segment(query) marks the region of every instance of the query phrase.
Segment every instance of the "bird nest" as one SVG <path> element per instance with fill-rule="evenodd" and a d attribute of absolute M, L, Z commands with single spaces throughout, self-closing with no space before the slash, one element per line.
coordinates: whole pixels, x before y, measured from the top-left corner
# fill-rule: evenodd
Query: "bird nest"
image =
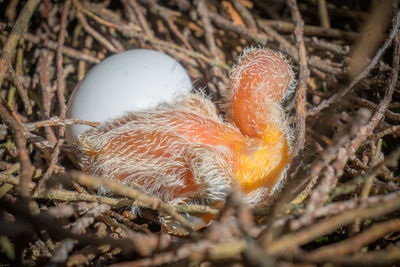
<path fill-rule="evenodd" d="M 227 265 L 246 266 L 275 266 L 297 264 L 317 265 L 328 262 L 338 265 L 376 265 L 393 264 L 400 261 L 400 181 L 397 166 L 400 155 L 399 139 L 400 127 L 400 89 L 398 80 L 400 49 L 400 15 L 396 1 L 379 1 L 379 8 L 368 1 L 298 1 L 260 1 L 256 0 L 208 1 L 172 0 L 70 1 L 4 0 L 0 14 L 0 39 L 2 50 L 0 61 L 0 224 L 0 262 L 4 265 L 37 265 L 60 263 L 70 266 L 81 265 L 152 266 L 171 264 L 211 266 Z M 91 67 L 110 55 L 134 48 L 149 48 L 168 54 L 184 65 L 197 88 L 204 88 L 219 110 L 220 116 L 229 119 L 226 105 L 228 77 L 231 67 L 244 47 L 266 47 L 284 54 L 293 66 L 297 79 L 295 94 L 284 103 L 289 123 L 293 129 L 292 159 L 283 189 L 271 197 L 264 207 L 252 208 L 244 202 L 240 190 L 232 189 L 221 208 L 202 204 L 173 205 L 143 191 L 120 182 L 82 173 L 71 156 L 71 148 L 64 140 L 66 126 L 73 124 L 97 125 L 96 123 L 66 118 L 66 103 L 74 88 Z M 164 232 L 158 218 L 159 214 L 167 215 L 187 229 L 193 228 L 186 214 L 211 214 L 217 216 L 209 226 L 186 237 L 170 235 Z M 109 196 L 97 195 L 97 189 L 106 187 L 113 193 Z M 132 213 L 131 206 L 141 207 L 140 213 Z"/>

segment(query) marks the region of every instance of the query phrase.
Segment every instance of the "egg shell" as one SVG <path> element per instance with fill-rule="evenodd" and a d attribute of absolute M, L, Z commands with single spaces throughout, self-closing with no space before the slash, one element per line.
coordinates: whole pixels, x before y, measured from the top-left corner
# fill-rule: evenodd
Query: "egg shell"
<path fill-rule="evenodd" d="M 85 77 L 75 89 L 70 98 L 67 111 L 67 118 L 72 118 L 93 121 L 102 122 L 117 118 L 129 112 L 152 107 L 164 102 L 170 102 L 176 96 L 182 93 L 190 92 L 192 88 L 191 80 L 187 73 L 181 64 L 171 57 L 157 51 L 145 49 L 135 49 L 111 56 L 106 59 L 91 69 Z M 91 127 L 84 125 L 73 125 L 67 128 L 66 136 L 67 140 L 70 145 L 76 143 L 79 135 Z"/>

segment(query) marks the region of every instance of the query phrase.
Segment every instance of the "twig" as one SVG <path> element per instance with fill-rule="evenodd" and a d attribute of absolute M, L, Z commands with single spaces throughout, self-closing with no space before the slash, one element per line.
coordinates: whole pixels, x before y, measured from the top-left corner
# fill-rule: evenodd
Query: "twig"
<path fill-rule="evenodd" d="M 343 184 L 342 185 L 337 187 L 333 190 L 332 191 L 330 195 L 330 199 L 333 199 L 343 194 L 347 194 L 353 192 L 357 186 L 357 184 L 363 183 L 369 179 L 372 179 L 369 177 L 376 177 L 380 171 L 384 166 L 395 167 L 397 167 L 397 162 L 400 157 L 400 147 L 397 147 L 393 152 L 386 157 L 384 161 L 380 163 L 376 166 L 372 168 L 371 168 L 363 175 L 355 178 L 351 181 Z"/>
<path fill-rule="evenodd" d="M 65 88 L 65 81 L 63 76 L 64 72 L 63 63 L 63 55 L 61 49 L 63 47 L 65 39 L 67 23 L 67 15 L 68 15 L 71 3 L 71 0 L 66 0 L 64 4 L 61 17 L 61 26 L 57 46 L 56 62 L 57 68 L 57 93 L 58 101 L 60 108 L 60 113 L 59 117 L 62 119 L 65 119 L 66 111 L 66 107 L 64 94 Z M 52 174 L 55 166 L 58 161 L 58 158 L 61 151 L 61 147 L 64 141 L 65 127 L 61 126 L 59 129 L 59 138 L 57 141 L 55 148 L 51 157 L 50 165 L 49 166 L 39 183 L 39 184 L 34 193 L 34 196 L 38 195 L 42 191 L 45 184 Z"/>
<path fill-rule="evenodd" d="M 383 195 L 378 195 L 372 196 L 364 200 L 357 198 L 345 201 L 335 202 L 327 204 L 315 212 L 315 218 L 318 218 L 326 216 L 330 216 L 335 215 L 347 210 L 354 209 L 358 207 L 367 207 L 374 204 L 383 203 L 389 201 L 396 198 L 396 197 L 400 196 L 400 191 L 395 191 L 395 192 Z"/>
<path fill-rule="evenodd" d="M 20 187 L 19 185 L 20 192 L 23 197 L 30 197 L 30 190 L 29 186 L 31 182 L 31 179 L 34 173 L 35 169 L 30 160 L 29 153 L 26 147 L 26 141 L 24 135 L 24 131 L 21 125 L 10 115 L 8 111 L 3 104 L 0 99 L 0 116 L 3 120 L 13 132 L 15 141 L 17 145 L 18 149 L 18 155 L 21 162 L 22 169 L 20 179 Z"/>
<path fill-rule="evenodd" d="M 378 139 L 378 145 L 377 143 L 376 147 L 374 143 L 372 143 L 374 148 L 375 146 L 376 151 L 373 150 L 371 154 L 370 166 L 376 166 L 379 162 L 381 160 L 378 160 L 379 156 L 380 153 L 381 155 L 382 149 L 382 139 Z M 362 198 L 365 199 L 369 196 L 374 183 L 375 177 L 371 176 L 366 181 L 362 190 L 361 195 Z"/>
<path fill-rule="evenodd" d="M 337 45 L 337 44 L 320 39 L 316 37 L 311 37 L 313 38 L 305 38 L 305 41 L 309 43 L 310 45 L 319 49 L 323 49 L 324 50 L 329 51 L 337 55 L 348 55 L 350 51 L 350 46 Z"/>
<path fill-rule="evenodd" d="M 188 229 L 192 229 L 192 225 L 171 206 L 163 202 L 159 199 L 154 196 L 152 197 L 146 195 L 131 187 L 116 181 L 111 180 L 103 178 L 90 176 L 85 174 L 81 173 L 75 171 L 71 173 L 71 178 L 81 184 L 87 186 L 98 189 L 102 186 L 106 186 L 108 188 L 113 192 L 136 200 L 142 203 L 148 208 L 155 210 L 159 210 L 168 214 L 181 224 L 184 227 Z"/>
<path fill-rule="evenodd" d="M 63 143 L 63 139 L 59 138 L 61 139 L 58 139 L 52 155 L 51 158 L 49 166 L 41 179 L 35 191 L 34 190 L 33 198 L 37 197 L 38 194 L 43 193 L 41 192 L 45 190 L 45 184 L 47 181 L 51 176 L 58 161 L 58 157 L 61 151 L 61 147 Z"/>
<path fill-rule="evenodd" d="M 171 49 L 175 51 L 179 52 L 194 58 L 199 59 L 211 65 L 212 66 L 216 66 L 225 70 L 230 70 L 230 68 L 226 63 L 215 60 L 201 53 L 195 51 L 191 51 L 174 44 L 155 38 L 150 38 L 147 36 L 143 34 L 139 33 L 135 33 L 129 32 L 131 33 L 124 33 L 128 36 L 137 38 L 144 41 L 148 42 L 157 47 L 159 47 L 167 49 Z"/>
<path fill-rule="evenodd" d="M 266 34 L 264 34 L 252 29 L 249 29 L 243 25 L 236 25 L 232 23 L 227 19 L 215 12 L 209 11 L 208 14 L 209 17 L 213 22 L 219 26 L 224 28 L 235 32 L 256 42 L 256 43 L 265 45 L 269 38 Z"/>
<path fill-rule="evenodd" d="M 152 38 L 154 37 L 154 33 L 151 28 L 146 19 L 143 13 L 143 8 L 138 4 L 136 0 L 128 0 L 128 2 L 131 6 L 136 14 L 140 24 L 143 29 L 145 34 L 149 37 Z"/>
<path fill-rule="evenodd" d="M 374 110 L 375 112 L 379 107 L 379 106 L 372 102 L 366 99 L 360 97 L 352 96 L 351 95 L 351 99 L 362 106 L 370 108 Z M 387 109 L 384 114 L 386 119 L 397 121 L 400 121 L 400 114 L 398 113 L 393 112 L 388 109 Z"/>
<path fill-rule="evenodd" d="M 374 129 L 381 119 L 391 100 L 395 85 L 397 81 L 398 77 L 399 66 L 400 52 L 398 41 L 396 40 L 394 52 L 393 62 L 393 66 L 391 76 L 388 82 L 389 84 L 385 95 L 378 109 L 373 116 L 368 124 L 362 125 L 359 129 L 358 133 L 350 142 L 346 147 L 346 152 L 343 158 L 349 157 L 353 155 L 358 148 L 365 139 Z M 322 199 L 316 196 L 311 199 L 315 201 L 309 202 L 308 215 L 303 216 L 302 223 L 311 223 L 312 218 L 314 212 L 318 206 L 314 206 L 317 202 L 322 203 Z M 343 161 L 339 157 L 333 165 L 338 167 L 334 168 L 336 169 L 337 177 L 340 177 L 341 172 L 345 165 Z M 318 190 L 313 193 L 317 194 Z M 318 177 L 314 175 L 313 177 Z"/>
<path fill-rule="evenodd" d="M 21 98 L 24 105 L 25 110 L 28 115 L 30 115 L 32 112 L 32 108 L 27 92 L 23 87 L 23 86 L 20 81 L 19 81 L 16 73 L 10 61 L 8 67 L 8 69 L 11 75 L 13 81 Z"/>
<path fill-rule="evenodd" d="M 398 197 L 390 202 L 386 202 L 370 208 L 362 208 L 344 212 L 336 216 L 315 224 L 303 230 L 301 230 L 295 233 L 287 234 L 271 244 L 267 249 L 268 253 L 275 254 L 279 254 L 305 244 L 325 234 L 328 234 L 337 229 L 352 222 L 357 218 L 369 219 L 376 218 L 385 214 L 387 214 L 400 209 L 400 197 Z"/>
<path fill-rule="evenodd" d="M 386 266 L 395 264 L 400 261 L 400 250 L 397 246 L 392 246 L 388 248 L 367 253 L 359 253 L 355 255 L 344 256 L 336 255 L 329 257 L 319 258 L 315 259 L 311 257 L 306 253 L 288 256 L 288 258 L 295 259 L 299 261 L 318 263 L 323 264 L 327 262 L 343 266 Z"/>
<path fill-rule="evenodd" d="M 228 242 L 217 244 L 205 240 L 203 241 L 182 246 L 176 252 L 174 251 L 162 253 L 157 255 L 152 258 L 149 258 L 132 262 L 124 262 L 112 265 L 115 267 L 123 267 L 156 266 L 176 263 L 185 259 L 195 258 L 195 255 L 207 255 L 210 260 L 224 259 L 228 259 L 236 256 L 243 252 L 246 247 L 246 242 L 243 240 L 238 240 L 234 242 Z"/>
<path fill-rule="evenodd" d="M 260 27 L 267 33 L 269 38 L 274 40 L 279 43 L 279 49 L 283 52 L 291 57 L 295 62 L 299 63 L 299 55 L 297 49 L 287 40 L 271 27 L 265 23 L 260 23 Z M 331 73 L 336 75 L 344 72 L 342 69 L 330 66 L 324 61 L 315 57 L 307 58 L 307 64 L 314 69 L 318 69 L 328 73 Z"/>
<path fill-rule="evenodd" d="M 192 50 L 193 50 L 192 46 L 190 44 L 183 35 L 174 22 L 174 17 L 178 17 L 183 15 L 179 13 L 179 12 L 168 9 L 161 6 L 154 0 L 148 0 L 144 1 L 142 0 L 143 3 L 150 5 L 150 11 L 154 11 L 159 15 L 167 22 L 168 26 L 174 35 L 175 33 L 176 37 L 178 37 L 180 41 L 184 44 L 187 49 Z"/>
<path fill-rule="evenodd" d="M 66 31 L 67 23 L 67 18 L 71 4 L 71 0 L 66 0 L 62 11 L 61 20 L 61 26 L 57 44 L 56 64 L 57 68 L 57 92 L 58 100 L 60 107 L 60 116 L 59 114 L 60 119 L 65 119 L 66 109 L 65 99 L 64 95 L 65 87 L 64 71 L 63 64 L 63 56 L 61 48 L 63 47 L 65 40 Z M 60 132 L 59 132 L 61 139 L 64 135 L 64 127 L 60 127 Z"/>
<path fill-rule="evenodd" d="M 324 37 L 335 38 L 339 39 L 354 40 L 358 38 L 359 34 L 354 32 L 348 32 L 336 29 L 320 27 L 318 26 L 312 26 L 306 25 L 304 28 L 304 32 L 306 36 L 315 36 Z M 288 33 L 293 32 L 294 28 L 294 24 L 289 22 L 277 20 L 259 20 L 259 23 L 264 23 L 272 27 L 278 31 Z"/>
<path fill-rule="evenodd" d="M 305 47 L 304 38 L 304 22 L 299 11 L 296 0 L 287 0 L 287 5 L 290 7 L 293 20 L 295 25 L 294 32 L 297 45 L 298 43 L 299 67 L 299 77 L 297 93 L 296 100 L 296 119 L 295 142 L 293 154 L 295 157 L 301 151 L 303 150 L 305 141 L 305 133 L 306 109 L 306 102 L 307 80 L 309 76 L 309 70 L 307 66 L 307 55 Z"/>
<path fill-rule="evenodd" d="M 110 207 L 105 204 L 99 204 L 89 211 L 82 217 L 81 217 L 72 224 L 71 233 L 78 235 L 82 234 L 88 226 L 93 223 L 95 218 L 108 211 L 109 211 Z M 75 241 L 72 239 L 67 238 L 62 241 L 55 252 L 52 258 L 51 257 L 51 262 L 65 262 L 67 258 L 69 253 L 73 249 Z"/>
<path fill-rule="evenodd" d="M 60 118 L 56 116 L 47 120 L 39 121 L 25 124 L 25 129 L 28 131 L 33 131 L 37 129 L 42 127 L 55 126 L 62 126 L 64 127 L 70 125 L 75 125 L 79 124 L 86 125 L 94 127 L 98 126 L 100 124 L 99 122 L 95 122 L 78 119 L 71 119 L 73 118 L 67 119 L 60 119 Z"/>
<path fill-rule="evenodd" d="M 121 199 L 89 194 L 56 189 L 51 189 L 34 196 L 34 198 L 41 199 L 45 199 L 63 201 L 81 201 L 98 202 L 106 204 L 111 206 L 115 208 L 127 207 L 131 206 L 148 207 L 141 202 L 128 199 Z M 200 214 L 217 214 L 218 210 L 209 206 L 201 205 L 187 204 L 183 205 L 174 206 L 177 212 L 181 213 Z M 19 184 L 16 178 L 12 176 L 8 175 L 4 175 L 0 174 L 0 181 L 8 182 L 14 185 L 18 185 Z M 31 183 L 32 189 L 36 184 Z"/>
<path fill-rule="evenodd" d="M 97 202 L 106 204 L 116 208 L 127 207 L 131 205 L 135 205 L 134 201 L 125 199 L 119 199 L 88 194 L 56 189 L 52 189 L 37 195 L 37 196 L 33 198 L 41 199 L 46 199 L 58 201 L 82 201 Z"/>
<path fill-rule="evenodd" d="M 396 191 L 391 193 L 383 195 L 378 195 L 372 196 L 364 200 L 360 200 L 359 198 L 354 198 L 350 200 L 337 202 L 329 203 L 315 211 L 314 218 L 317 218 L 333 216 L 348 210 L 352 210 L 358 208 L 362 208 L 369 207 L 372 205 L 376 205 L 390 201 L 400 196 L 400 191 Z M 288 222 L 291 230 L 298 229 L 298 220 L 291 219 L 292 216 L 291 215 L 278 219 L 274 221 L 274 227 L 282 226 L 282 225 Z M 266 213 L 261 209 L 255 211 L 257 215 L 266 215 Z M 297 213 L 301 214 L 305 210 L 297 210 Z M 294 207 L 291 211 L 288 211 L 288 213 L 295 209 Z M 288 221 L 290 219 L 292 220 Z"/>
<path fill-rule="evenodd" d="M 7 71 L 9 64 L 7 63 L 12 61 L 12 57 L 18 42 L 22 37 L 24 32 L 27 30 L 28 24 L 30 20 L 32 15 L 40 1 L 38 0 L 29 0 L 25 5 L 21 11 L 6 42 L 3 47 L 0 59 L 0 89 L 2 86 L 3 80 Z"/>
<path fill-rule="evenodd" d="M 49 51 L 45 49 L 41 49 L 38 63 L 37 70 L 39 78 L 39 84 L 41 88 L 42 94 L 42 116 L 45 120 L 50 117 L 51 107 L 52 101 L 54 97 L 54 92 L 51 87 L 51 80 L 53 76 L 54 72 L 51 66 L 52 57 L 49 52 Z M 46 127 L 45 130 L 47 140 L 55 143 L 57 140 L 54 132 L 51 127 Z"/>
<path fill-rule="evenodd" d="M 330 21 L 327 7 L 326 2 L 325 0 L 318 0 L 319 18 L 320 16 L 321 26 L 322 26 L 326 28 L 330 28 Z"/>
<path fill-rule="evenodd" d="M 97 64 L 100 63 L 100 59 L 97 58 L 91 55 L 77 50 L 66 46 L 62 46 L 64 47 L 59 48 L 62 52 L 64 54 L 69 57 L 77 59 L 86 61 L 93 64 Z M 41 36 L 37 36 L 30 33 L 25 33 L 23 37 L 26 40 L 37 45 L 43 45 L 43 46 L 53 50 L 57 50 L 57 43 L 53 41 L 41 38 Z"/>
<path fill-rule="evenodd" d="M 400 219 L 394 219 L 381 223 L 375 224 L 370 228 L 362 233 L 335 244 L 323 247 L 312 252 L 309 256 L 314 259 L 322 258 L 331 257 L 339 255 L 343 255 L 351 253 L 356 252 L 362 247 L 380 238 L 388 233 L 400 231 Z"/>
<path fill-rule="evenodd" d="M 116 239 L 108 237 L 98 238 L 85 234 L 74 234 L 60 226 L 58 222 L 51 217 L 45 214 L 34 215 L 27 209 L 27 205 L 22 205 L 23 203 L 19 201 L 15 204 L 10 203 L 0 199 L 0 207 L 4 210 L 16 216 L 24 222 L 29 222 L 29 225 L 33 225 L 39 230 L 45 230 L 50 236 L 54 236 L 58 239 L 66 238 L 70 238 L 79 241 L 81 245 L 90 244 L 94 244 L 98 245 L 107 244 L 113 247 L 120 247 L 124 252 L 130 253 L 135 250 L 135 243 L 140 243 L 140 240 L 128 239 Z M 1 235 L 8 234 L 9 230 L 7 228 L 0 228 Z M 30 231 L 32 229 L 26 229 L 26 230 Z"/>
<path fill-rule="evenodd" d="M 77 16 L 77 17 L 87 33 L 88 33 L 95 39 L 112 53 L 116 53 L 121 52 L 123 51 L 118 50 L 114 45 L 99 33 L 88 24 L 88 22 L 85 17 L 82 13 L 78 11 Z"/>
<path fill-rule="evenodd" d="M 362 28 L 360 33 L 360 37 L 357 41 L 354 47 L 350 64 L 349 77 L 350 80 L 360 73 L 366 64 L 366 59 L 370 58 L 384 38 L 387 26 L 390 22 L 390 18 L 392 17 L 392 0 L 383 0 L 378 3 L 373 3 L 372 6 L 371 11 Z"/>
<path fill-rule="evenodd" d="M 333 103 L 342 98 L 349 93 L 352 88 L 360 81 L 367 76 L 370 72 L 376 65 L 383 54 L 390 45 L 397 34 L 400 26 L 400 12 L 398 12 L 393 20 L 393 24 L 392 29 L 389 36 L 385 41 L 385 42 L 379 49 L 375 55 L 369 63 L 362 72 L 361 72 L 352 80 L 350 84 L 328 99 L 321 102 L 318 106 L 313 108 L 308 111 L 307 116 L 314 116 L 318 114 L 322 110 L 328 107 Z"/>
<path fill-rule="evenodd" d="M 389 105 L 396 86 L 399 74 L 400 54 L 400 41 L 398 38 L 399 34 L 397 33 L 394 43 L 393 58 L 392 69 L 384 97 L 380 103 L 378 110 L 374 114 L 369 123 L 360 129 L 360 133 L 357 137 L 353 139 L 348 147 L 348 153 L 354 153 L 369 134 L 371 134 L 383 117 Z M 400 26 L 400 10 L 397 16 L 396 16 L 394 24 L 398 26 L 395 27 L 396 29 Z"/>
<path fill-rule="evenodd" d="M 233 3 L 235 7 L 239 12 L 246 24 L 252 29 L 257 30 L 257 25 L 255 20 L 251 13 L 243 4 L 243 2 L 239 0 L 233 0 Z"/>
<path fill-rule="evenodd" d="M 217 46 L 215 42 L 214 31 L 208 15 L 209 11 L 206 7 L 205 3 L 202 0 L 198 2 L 197 6 L 197 10 L 201 18 L 201 20 L 204 26 L 206 42 L 210 52 L 211 57 L 221 62 L 222 61 L 219 55 Z M 222 73 L 221 69 L 220 69 L 215 66 L 213 66 L 213 75 L 214 73 L 213 83 L 216 84 L 218 83 L 216 78 L 218 77 L 222 79 L 226 85 L 228 81 L 224 75 Z M 219 90 L 223 95 L 227 95 L 229 93 L 225 92 L 221 92 L 224 90 L 219 86 Z"/>
<path fill-rule="evenodd" d="M 20 181 L 19 177 L 14 176 L 10 174 L 6 174 L 0 173 L 0 181 L 3 182 L 8 183 L 14 185 L 20 185 Z M 36 184 L 32 182 L 29 184 L 29 188 L 32 189 L 36 187 Z"/>

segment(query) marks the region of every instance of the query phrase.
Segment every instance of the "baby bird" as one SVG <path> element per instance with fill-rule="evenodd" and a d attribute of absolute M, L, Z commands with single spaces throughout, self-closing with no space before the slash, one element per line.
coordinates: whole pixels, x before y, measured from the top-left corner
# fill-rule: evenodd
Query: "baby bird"
<path fill-rule="evenodd" d="M 281 55 L 268 49 L 252 49 L 246 49 L 231 72 L 229 83 L 234 125 L 227 123 L 219 116 L 213 103 L 202 94 L 180 95 L 173 103 L 163 104 L 153 108 L 130 113 L 123 117 L 100 125 L 80 135 L 78 145 L 80 161 L 83 171 L 95 175 L 116 179 L 137 186 L 171 204 L 194 203 L 206 203 L 217 206 L 223 203 L 233 183 L 237 183 L 244 193 L 249 204 L 253 206 L 259 206 L 282 185 L 290 158 L 290 133 L 281 103 L 293 86 L 293 72 L 291 67 Z M 178 224 L 165 216 L 161 216 L 161 221 L 168 232 L 176 234 L 185 234 Z M 207 215 L 186 216 L 200 226 L 208 224 L 212 217 Z"/>

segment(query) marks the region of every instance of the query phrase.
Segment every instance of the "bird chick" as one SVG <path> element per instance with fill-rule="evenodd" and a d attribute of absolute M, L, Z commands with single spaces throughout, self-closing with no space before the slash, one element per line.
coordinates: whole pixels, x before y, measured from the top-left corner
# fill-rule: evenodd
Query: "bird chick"
<path fill-rule="evenodd" d="M 281 186 L 290 158 L 290 135 L 284 112 L 280 102 L 285 98 L 293 83 L 293 73 L 290 66 L 281 55 L 267 49 L 248 49 L 239 59 L 231 74 L 229 83 L 233 113 L 234 125 L 226 122 L 219 116 L 213 103 L 203 95 L 199 94 L 182 95 L 172 102 L 148 109 L 130 113 L 123 117 L 100 125 L 80 135 L 78 145 L 80 161 L 83 171 L 95 175 L 116 179 L 137 186 L 171 204 L 194 203 L 206 203 L 217 206 L 223 203 L 233 183 L 237 183 L 244 193 L 249 204 L 253 206 L 259 206 Z M 176 234 L 185 234 L 178 224 L 166 216 L 162 216 L 161 220 L 167 231 Z M 208 215 L 187 216 L 196 225 L 202 226 L 208 224 L 212 217 Z"/>

